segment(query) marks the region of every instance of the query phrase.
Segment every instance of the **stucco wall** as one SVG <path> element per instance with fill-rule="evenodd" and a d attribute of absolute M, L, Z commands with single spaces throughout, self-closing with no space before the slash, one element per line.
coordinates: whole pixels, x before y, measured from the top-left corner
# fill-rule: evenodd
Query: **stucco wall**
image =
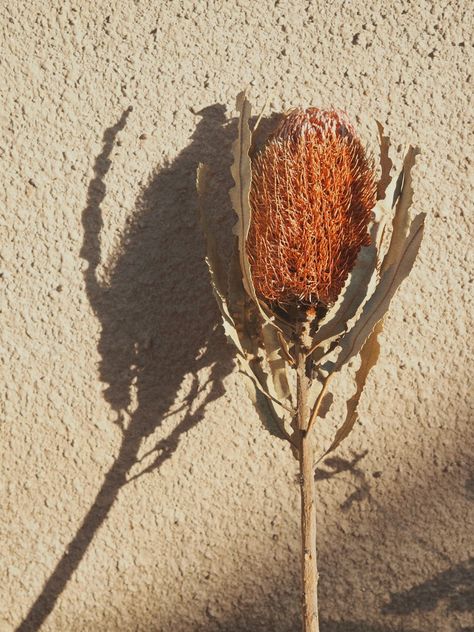
<path fill-rule="evenodd" d="M 393 304 L 383 337 L 382 359 L 370 378 L 361 406 L 361 421 L 347 443 L 318 470 L 320 591 L 323 632 L 457 632 L 474 630 L 474 485 L 472 417 L 472 185 L 469 101 L 472 90 L 472 18 L 468 2 L 260 1 L 12 2 L 2 1 L 1 111 L 1 379 L 2 383 L 0 557 L 0 631 L 97 632 L 168 631 L 291 632 L 299 629 L 299 505 L 296 464 L 287 448 L 262 428 L 220 329 L 203 259 L 203 245 L 196 219 L 195 168 L 199 160 L 211 164 L 219 192 L 230 186 L 229 168 L 235 94 L 250 81 L 258 108 L 270 97 L 268 112 L 299 104 L 346 107 L 367 144 L 375 139 L 374 117 L 384 122 L 396 146 L 416 141 L 423 150 L 415 172 L 415 208 L 428 214 L 425 238 L 417 264 Z M 228 199 L 220 192 L 215 199 L 216 226 L 224 237 L 232 219 Z M 320 429 L 325 441 L 333 433 L 340 405 Z M 346 373 L 339 382 L 346 391 L 351 383 Z"/>

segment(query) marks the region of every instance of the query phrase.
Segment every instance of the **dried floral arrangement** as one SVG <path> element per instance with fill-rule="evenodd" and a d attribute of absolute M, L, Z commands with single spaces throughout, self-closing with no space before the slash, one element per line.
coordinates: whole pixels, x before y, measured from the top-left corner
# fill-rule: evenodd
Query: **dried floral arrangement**
<path fill-rule="evenodd" d="M 380 177 L 345 113 L 314 108 L 289 110 L 259 149 L 255 145 L 255 133 L 260 121 L 250 131 L 251 107 L 245 91 L 237 96 L 237 108 L 240 114 L 232 171 L 235 186 L 229 191 L 237 219 L 234 229 L 236 245 L 227 272 L 218 255 L 217 243 L 205 211 L 201 206 L 201 219 L 207 245 L 207 264 L 228 340 L 236 347 L 239 370 L 250 378 L 271 432 L 289 443 L 300 465 L 301 500 L 303 631 L 318 632 L 315 479 L 316 452 L 315 425 L 331 404 L 330 379 L 352 359 L 360 355 L 360 364 L 355 376 L 355 392 L 347 402 L 347 413 L 329 447 L 318 460 L 336 448 L 349 434 L 357 421 L 357 408 L 368 375 L 380 355 L 378 338 L 392 297 L 413 266 L 423 235 L 424 213 L 411 218 L 409 211 L 413 196 L 411 172 L 418 150 L 410 145 L 399 176 L 392 177 L 393 164 L 389 156 L 390 142 L 379 122 Z M 202 198 L 209 174 L 205 165 L 198 166 L 197 191 Z"/>

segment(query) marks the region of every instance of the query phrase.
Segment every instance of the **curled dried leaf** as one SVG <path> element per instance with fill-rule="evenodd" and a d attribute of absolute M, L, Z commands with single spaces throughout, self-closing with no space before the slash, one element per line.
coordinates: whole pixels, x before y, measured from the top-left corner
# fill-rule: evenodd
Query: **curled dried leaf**
<path fill-rule="evenodd" d="M 347 413 L 344 422 L 338 430 L 332 443 L 322 458 L 337 448 L 342 441 L 347 437 L 352 430 L 358 418 L 357 409 L 369 372 L 377 362 L 380 351 L 380 345 L 378 341 L 378 336 L 381 331 L 383 326 L 382 321 L 379 321 L 362 348 L 360 353 L 361 363 L 355 377 L 356 387 L 356 393 L 347 401 Z"/>
<path fill-rule="evenodd" d="M 413 198 L 412 169 L 415 164 L 416 156 L 420 153 L 418 148 L 410 146 L 404 160 L 403 168 L 397 180 L 397 184 L 394 193 L 394 198 L 393 203 L 396 203 L 395 212 L 392 223 L 392 234 L 390 244 L 387 252 L 381 264 L 381 274 L 385 273 L 389 266 L 398 261 L 410 226 L 410 216 L 409 211 Z"/>
<path fill-rule="evenodd" d="M 255 407 L 263 425 L 271 435 L 283 440 L 289 440 L 290 438 L 284 427 L 280 418 L 276 412 L 271 401 L 265 396 L 261 392 L 256 386 L 255 379 L 247 374 L 244 374 L 251 379 L 246 380 L 247 390 L 250 398 Z"/>
<path fill-rule="evenodd" d="M 357 355 L 378 322 L 384 316 L 395 293 L 401 283 L 409 273 L 415 261 L 423 235 L 424 222 L 425 214 L 421 213 L 412 222 L 408 236 L 404 242 L 397 261 L 392 264 L 383 274 L 375 291 L 365 305 L 359 318 L 353 327 L 341 340 L 339 345 L 341 349 L 335 363 L 328 363 L 324 368 L 330 373 L 337 371 L 353 357 Z"/>
<path fill-rule="evenodd" d="M 346 331 L 347 324 L 355 315 L 367 296 L 368 287 L 376 267 L 377 257 L 376 238 L 378 226 L 374 225 L 371 230 L 371 245 L 362 248 L 358 256 L 356 264 L 334 310 L 329 315 L 329 319 L 320 326 L 313 339 L 311 353 L 320 345 L 329 343 Z M 313 360 L 319 361 L 316 355 Z"/>
<path fill-rule="evenodd" d="M 258 334 L 252 331 L 245 313 L 245 304 L 247 297 L 242 287 L 242 279 L 235 266 L 230 270 L 235 272 L 231 274 L 229 284 L 225 278 L 222 261 L 218 255 L 214 232 L 210 230 L 208 218 L 201 203 L 199 209 L 202 228 L 206 238 L 206 261 L 210 274 L 212 288 L 218 305 L 221 312 L 224 331 L 229 341 L 233 343 L 237 349 L 239 369 L 254 381 L 255 385 L 268 400 L 285 408 L 285 404 L 282 403 L 267 390 L 265 376 L 254 360 L 258 354 Z M 206 188 L 206 179 L 208 175 L 208 169 L 205 165 L 199 164 L 197 172 L 197 183 L 198 199 L 202 201 Z M 232 298 L 233 314 L 229 308 L 229 301 L 226 296 L 226 290 L 229 286 L 229 293 Z M 289 412 L 294 413 L 290 407 Z"/>
<path fill-rule="evenodd" d="M 251 220 L 251 208 L 249 199 L 251 182 L 251 161 L 249 155 L 252 140 L 252 136 L 249 126 L 249 122 L 251 115 L 251 106 L 245 90 L 237 95 L 236 106 L 240 114 L 238 126 L 238 134 L 232 148 L 234 157 L 231 173 L 235 183 L 229 192 L 234 210 L 237 215 L 237 221 L 233 230 L 238 239 L 238 245 L 239 257 L 244 289 L 253 300 L 265 322 L 270 320 L 262 308 L 256 294 L 252 277 L 251 270 L 246 248 L 247 239 Z"/>

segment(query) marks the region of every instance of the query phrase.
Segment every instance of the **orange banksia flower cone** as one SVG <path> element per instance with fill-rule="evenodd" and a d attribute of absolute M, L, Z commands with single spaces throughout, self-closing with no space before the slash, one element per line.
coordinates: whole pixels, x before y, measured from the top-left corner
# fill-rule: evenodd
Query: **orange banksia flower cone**
<path fill-rule="evenodd" d="M 283 306 L 297 303 L 305 305 L 321 304 L 325 307 L 335 302 L 355 262 L 361 247 L 371 243 L 367 229 L 376 200 L 376 180 L 373 166 L 345 113 L 310 108 L 292 110 L 284 118 L 264 147 L 252 160 L 252 177 L 250 193 L 252 216 L 247 243 L 247 249 L 254 285 L 258 296 L 268 302 Z"/>

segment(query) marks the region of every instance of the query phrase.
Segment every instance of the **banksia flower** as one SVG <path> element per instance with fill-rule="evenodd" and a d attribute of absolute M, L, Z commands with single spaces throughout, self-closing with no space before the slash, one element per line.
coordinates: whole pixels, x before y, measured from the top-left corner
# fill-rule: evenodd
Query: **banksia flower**
<path fill-rule="evenodd" d="M 304 632 L 319 632 L 317 592 L 315 476 L 316 450 L 323 447 L 315 437 L 316 422 L 327 414 L 334 394 L 328 391 L 333 376 L 358 355 L 361 363 L 354 376 L 355 390 L 347 402 L 347 410 L 333 440 L 318 459 L 334 450 L 349 435 L 357 420 L 357 408 L 369 373 L 378 360 L 380 346 L 378 338 L 392 298 L 414 264 L 423 235 L 424 214 L 410 215 L 413 193 L 411 173 L 418 150 L 410 146 L 399 177 L 392 177 L 392 162 L 389 156 L 389 140 L 379 123 L 381 179 L 376 183 L 374 168 L 346 115 L 339 111 L 326 111 L 315 108 L 291 110 L 283 119 L 261 150 L 253 154 L 255 128 L 250 131 L 251 107 L 245 91 L 236 98 L 240 115 L 237 137 L 233 145 L 234 162 L 230 170 L 235 184 L 229 193 L 237 219 L 233 229 L 236 244 L 229 266 L 223 265 L 204 205 L 208 192 L 209 169 L 200 164 L 197 179 L 202 223 L 208 245 L 206 258 L 225 333 L 235 347 L 238 366 L 260 393 L 260 402 L 254 398 L 270 432 L 288 442 L 299 462 L 301 503 L 302 565 L 302 619 Z M 383 239 L 389 214 L 393 216 L 389 238 Z M 314 381 L 320 382 L 317 392 L 311 387 Z"/>
<path fill-rule="evenodd" d="M 356 260 L 360 248 L 370 243 L 367 229 L 376 200 L 376 180 L 373 166 L 345 113 L 310 108 L 292 110 L 287 114 L 261 151 L 252 158 L 252 177 L 250 193 L 252 216 L 247 243 L 247 250 L 255 289 L 258 296 L 268 302 L 282 306 L 294 304 L 312 305 L 321 304 L 326 307 L 335 302 Z"/>

